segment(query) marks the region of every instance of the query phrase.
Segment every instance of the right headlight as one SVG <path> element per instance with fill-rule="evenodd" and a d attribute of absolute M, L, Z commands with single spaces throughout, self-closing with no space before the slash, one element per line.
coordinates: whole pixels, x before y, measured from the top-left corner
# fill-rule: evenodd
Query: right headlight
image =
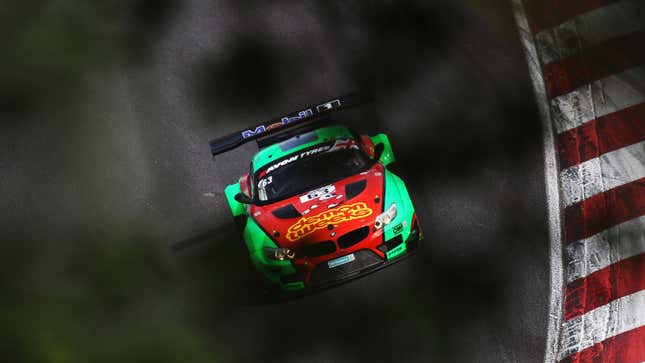
<path fill-rule="evenodd" d="M 264 248 L 265 255 L 270 259 L 275 260 L 281 261 L 294 259 L 295 257 L 295 252 L 292 250 L 288 248 Z"/>
<path fill-rule="evenodd" d="M 396 204 L 393 203 L 386 211 L 376 217 L 374 224 L 374 226 L 377 230 L 382 228 L 393 221 L 395 218 L 397 214 Z"/>

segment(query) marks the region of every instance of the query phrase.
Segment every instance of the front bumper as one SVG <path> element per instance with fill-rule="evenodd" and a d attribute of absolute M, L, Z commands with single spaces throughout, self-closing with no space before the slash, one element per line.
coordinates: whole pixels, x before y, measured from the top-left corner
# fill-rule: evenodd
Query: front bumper
<path fill-rule="evenodd" d="M 312 270 L 309 281 L 305 286 L 303 275 L 294 274 L 289 276 L 284 276 L 281 278 L 282 284 L 281 288 L 282 292 L 291 295 L 302 293 L 308 293 L 338 285 L 366 275 L 401 261 L 415 253 L 420 239 L 422 239 L 422 235 L 419 230 L 410 234 L 409 237 L 405 242 L 396 244 L 396 242 L 391 243 L 396 237 L 388 241 L 381 246 L 393 245 L 389 252 L 383 251 L 386 257 L 382 258 L 370 249 L 361 249 L 352 253 L 354 258 L 353 261 L 334 267 L 329 267 L 329 260 L 319 264 Z"/>

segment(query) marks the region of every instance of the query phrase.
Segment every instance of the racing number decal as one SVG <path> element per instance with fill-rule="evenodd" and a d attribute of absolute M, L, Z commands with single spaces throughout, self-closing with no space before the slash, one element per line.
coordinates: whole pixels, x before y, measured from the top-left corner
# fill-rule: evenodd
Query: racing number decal
<path fill-rule="evenodd" d="M 305 203 L 316 199 L 321 201 L 329 199 L 336 197 L 336 189 L 334 185 L 328 185 L 311 191 L 299 197 L 300 202 L 304 204 Z"/>
<path fill-rule="evenodd" d="M 267 185 L 271 184 L 272 182 L 272 176 L 270 176 L 266 178 L 259 181 L 258 184 L 258 188 L 261 189 L 265 189 Z"/>
<path fill-rule="evenodd" d="M 261 179 L 258 183 L 258 190 L 259 198 L 262 200 L 267 200 L 266 187 L 273 182 L 272 177 L 273 176 L 269 176 L 269 177 Z"/>
<path fill-rule="evenodd" d="M 366 203 L 362 202 L 359 202 L 354 204 L 340 206 L 340 207 L 323 212 L 317 215 L 306 218 L 302 218 L 296 223 L 289 227 L 286 237 L 289 241 L 295 241 L 313 233 L 318 230 L 325 229 L 330 224 L 340 224 L 351 220 L 363 218 L 369 216 L 373 213 L 373 210 L 367 207 Z"/>

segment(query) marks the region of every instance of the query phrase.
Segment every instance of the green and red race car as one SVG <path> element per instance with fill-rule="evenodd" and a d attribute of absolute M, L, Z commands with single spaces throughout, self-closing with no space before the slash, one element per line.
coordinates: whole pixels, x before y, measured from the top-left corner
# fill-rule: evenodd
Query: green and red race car
<path fill-rule="evenodd" d="M 396 262 L 413 251 L 423 236 L 414 208 L 404 182 L 386 167 L 395 160 L 387 135 L 383 134 L 373 136 L 359 135 L 346 127 L 323 119 L 329 113 L 353 106 L 358 102 L 356 96 L 344 96 L 307 108 L 298 112 L 210 142 L 213 156 L 229 150 L 251 140 L 257 140 L 260 150 L 252 159 L 249 172 L 241 177 L 238 182 L 226 187 L 225 194 L 233 216 L 243 231 L 243 236 L 252 264 L 269 285 L 283 292 L 307 291 L 330 286 L 368 273 Z"/>

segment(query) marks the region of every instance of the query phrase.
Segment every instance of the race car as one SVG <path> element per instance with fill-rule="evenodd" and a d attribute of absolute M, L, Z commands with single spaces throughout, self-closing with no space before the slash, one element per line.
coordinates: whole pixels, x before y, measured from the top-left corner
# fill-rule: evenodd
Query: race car
<path fill-rule="evenodd" d="M 273 290 L 285 293 L 302 292 L 331 286 L 366 274 L 396 262 L 414 251 L 423 235 L 415 210 L 404 182 L 387 168 L 395 160 L 388 137 L 384 133 L 373 136 L 361 135 L 323 116 L 361 103 L 356 95 L 349 95 L 308 107 L 298 112 L 235 133 L 210 142 L 211 152 L 215 155 L 223 153 L 251 140 L 256 140 L 260 149 L 252 159 L 248 173 L 241 176 L 237 182 L 225 187 L 225 195 L 234 219 L 241 228 L 244 241 L 252 264 L 262 278 Z"/>

